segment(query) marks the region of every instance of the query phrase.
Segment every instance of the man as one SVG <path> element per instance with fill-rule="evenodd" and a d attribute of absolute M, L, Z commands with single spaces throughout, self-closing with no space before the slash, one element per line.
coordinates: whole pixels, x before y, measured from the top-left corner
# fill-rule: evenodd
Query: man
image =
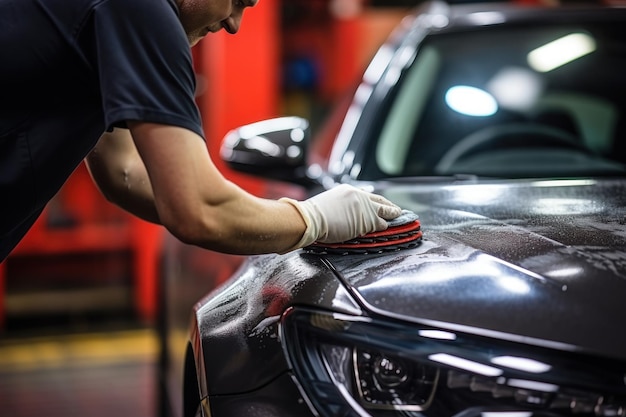
<path fill-rule="evenodd" d="M 77 165 L 84 159 L 98 187 L 109 200 L 141 218 L 163 225 L 181 241 L 215 251 L 238 254 L 283 253 L 316 242 L 339 242 L 388 227 L 386 220 L 399 216 L 400 208 L 382 197 L 347 186 L 337 187 L 305 201 L 263 199 L 251 195 L 224 178 L 213 164 L 207 152 L 199 113 L 194 101 L 195 84 L 190 48 L 206 35 L 223 29 L 233 34 L 238 31 L 245 8 L 254 6 L 257 0 L 0 0 L 0 182 L 0 261 L 9 254 Z"/>

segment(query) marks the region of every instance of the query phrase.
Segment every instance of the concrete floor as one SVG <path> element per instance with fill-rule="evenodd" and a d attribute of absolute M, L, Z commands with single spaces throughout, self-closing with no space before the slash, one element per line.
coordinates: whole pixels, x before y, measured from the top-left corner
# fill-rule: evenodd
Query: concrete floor
<path fill-rule="evenodd" d="M 154 329 L 139 322 L 134 310 L 133 283 L 125 253 L 96 257 L 77 256 L 41 257 L 16 257 L 6 264 L 6 286 L 3 300 L 4 314 L 7 320 L 0 329 L 0 416 L 23 417 L 47 416 L 52 417 L 158 417 L 162 414 L 157 409 L 157 363 L 159 355 L 158 338 Z"/>
<path fill-rule="evenodd" d="M 149 324 L 144 323 L 136 311 L 134 281 L 125 261 L 125 254 L 107 257 L 102 263 L 93 258 L 60 257 L 46 260 L 17 258 L 8 264 L 4 303 L 6 322 L 0 328 L 0 416 L 23 417 L 39 416 L 54 417 L 168 417 L 182 414 L 182 370 L 189 316 L 193 304 L 231 274 L 240 263 L 241 257 L 214 254 L 189 246 L 174 245 L 159 279 L 158 318 Z M 163 338 L 159 339 L 156 328 L 163 328 L 165 321 L 167 325 L 168 361 L 162 357 Z M 158 370 L 159 364 L 170 364 L 167 374 Z M 167 397 L 162 395 L 165 385 L 171 391 Z"/>
<path fill-rule="evenodd" d="M 109 417 L 114 416 L 153 417 L 159 415 L 156 404 L 156 363 L 158 352 L 156 335 L 151 329 L 133 329 L 129 330 L 114 330 L 65 334 L 61 331 L 43 336 L 23 336 L 15 337 L 0 334 L 0 415 L 15 417 L 31 417 L 44 415 L 50 417 Z"/>

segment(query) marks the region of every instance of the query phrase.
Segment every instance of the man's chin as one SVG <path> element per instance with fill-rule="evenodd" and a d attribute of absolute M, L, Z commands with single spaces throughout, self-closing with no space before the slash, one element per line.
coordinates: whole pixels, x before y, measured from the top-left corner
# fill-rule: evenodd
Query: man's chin
<path fill-rule="evenodd" d="M 188 35 L 188 40 L 190 47 L 193 47 L 198 44 L 203 37 L 204 36 L 192 35 Z"/>

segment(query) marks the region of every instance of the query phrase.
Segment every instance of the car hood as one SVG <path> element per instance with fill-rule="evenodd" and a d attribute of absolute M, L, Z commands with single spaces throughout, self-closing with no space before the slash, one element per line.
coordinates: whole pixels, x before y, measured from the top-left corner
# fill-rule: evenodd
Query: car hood
<path fill-rule="evenodd" d="M 622 181 L 562 181 L 528 181 L 440 186 L 413 186 L 393 184 L 377 191 L 403 207 L 414 211 L 420 216 L 424 238 L 422 244 L 417 248 L 373 255 L 327 256 L 329 261 L 362 306 L 371 313 L 463 331 L 530 343 L 626 359 L 626 267 L 626 187 Z"/>

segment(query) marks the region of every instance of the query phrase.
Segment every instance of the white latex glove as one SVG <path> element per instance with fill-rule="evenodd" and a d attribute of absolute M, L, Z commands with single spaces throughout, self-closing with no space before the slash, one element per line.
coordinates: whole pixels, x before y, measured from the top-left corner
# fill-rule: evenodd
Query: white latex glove
<path fill-rule="evenodd" d="M 388 228 L 387 220 L 391 220 L 401 215 L 401 208 L 379 195 L 368 192 L 347 184 L 344 184 L 321 193 L 304 201 L 298 201 L 287 198 L 280 199 L 290 203 L 299 211 L 305 222 L 307 227 L 302 238 L 295 247 L 290 250 L 308 246 L 314 242 L 332 243 L 343 242 L 371 232 L 384 230 Z"/>

